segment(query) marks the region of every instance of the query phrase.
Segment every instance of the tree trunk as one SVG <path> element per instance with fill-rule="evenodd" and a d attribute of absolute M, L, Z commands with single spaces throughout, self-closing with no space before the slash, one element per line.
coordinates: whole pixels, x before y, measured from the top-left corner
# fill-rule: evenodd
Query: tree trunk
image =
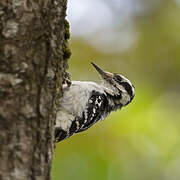
<path fill-rule="evenodd" d="M 0 3 L 0 180 L 46 180 L 50 179 L 50 172 L 54 146 L 54 126 L 59 97 L 61 97 L 61 88 L 65 72 L 67 68 L 67 60 L 70 54 L 67 44 L 67 39 L 69 38 L 68 23 L 65 19 L 66 13 L 66 0 L 1 0 Z"/>

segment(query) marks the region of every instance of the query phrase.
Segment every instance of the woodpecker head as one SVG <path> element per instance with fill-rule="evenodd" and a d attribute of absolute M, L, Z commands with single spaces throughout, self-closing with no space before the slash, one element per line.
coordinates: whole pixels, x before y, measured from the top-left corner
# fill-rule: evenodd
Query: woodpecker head
<path fill-rule="evenodd" d="M 92 63 L 91 63 L 95 68 L 100 75 L 101 77 L 102 82 L 102 86 L 107 94 L 111 96 L 115 104 L 120 106 L 124 106 L 130 103 L 134 97 L 135 93 L 134 87 L 130 81 L 128 79 L 121 75 L 114 73 L 109 73 L 111 72 L 104 71 L 99 67 L 96 64 Z"/>

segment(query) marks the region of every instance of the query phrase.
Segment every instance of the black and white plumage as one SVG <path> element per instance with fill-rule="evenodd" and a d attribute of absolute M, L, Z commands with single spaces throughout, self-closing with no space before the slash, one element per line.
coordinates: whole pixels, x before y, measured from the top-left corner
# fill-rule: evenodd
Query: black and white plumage
<path fill-rule="evenodd" d="M 60 100 L 60 105 L 58 113 L 57 111 L 55 130 L 55 134 L 56 142 L 58 142 L 73 135 L 73 134 L 81 132 L 87 129 L 97 122 L 104 119 L 108 116 L 111 111 L 114 111 L 130 103 L 134 97 L 135 94 L 134 87 L 128 79 L 121 75 L 115 73 L 111 73 L 104 71 L 93 63 L 92 64 L 101 76 L 102 82 L 100 85 L 94 82 L 73 81 L 70 87 L 66 85 L 63 86 L 63 96 Z"/>

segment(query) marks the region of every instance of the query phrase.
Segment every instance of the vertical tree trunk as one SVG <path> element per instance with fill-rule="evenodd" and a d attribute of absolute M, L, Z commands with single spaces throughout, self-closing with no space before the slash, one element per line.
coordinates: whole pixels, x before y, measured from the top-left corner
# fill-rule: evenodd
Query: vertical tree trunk
<path fill-rule="evenodd" d="M 42 180 L 50 179 L 50 174 L 51 162 L 53 154 L 54 144 L 54 127 L 56 112 L 58 105 L 58 100 L 61 95 L 61 86 L 63 81 L 63 77 L 67 68 L 67 60 L 70 54 L 67 44 L 67 40 L 69 37 L 68 28 L 68 24 L 65 19 L 66 13 L 66 0 L 1 0 L 0 3 L 0 179 L 5 180 Z"/>

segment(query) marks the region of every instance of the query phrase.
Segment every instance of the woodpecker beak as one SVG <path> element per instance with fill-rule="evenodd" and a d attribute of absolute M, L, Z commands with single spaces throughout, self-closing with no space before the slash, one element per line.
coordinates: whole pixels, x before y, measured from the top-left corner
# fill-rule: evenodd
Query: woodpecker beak
<path fill-rule="evenodd" d="M 114 74 L 109 72 L 103 71 L 102 69 L 92 62 L 91 63 L 95 68 L 101 76 L 103 79 L 107 80 L 111 80 L 114 76 Z"/>

